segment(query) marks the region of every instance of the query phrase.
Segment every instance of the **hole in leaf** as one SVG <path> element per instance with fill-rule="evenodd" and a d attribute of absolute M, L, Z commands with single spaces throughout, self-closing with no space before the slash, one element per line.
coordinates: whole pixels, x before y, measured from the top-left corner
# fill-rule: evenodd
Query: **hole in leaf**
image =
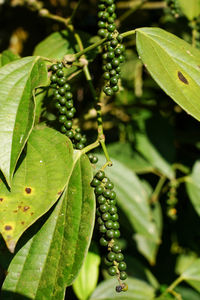
<path fill-rule="evenodd" d="M 28 210 L 29 209 L 31 208 L 28 206 L 24 206 L 23 209 L 24 212 Z"/>

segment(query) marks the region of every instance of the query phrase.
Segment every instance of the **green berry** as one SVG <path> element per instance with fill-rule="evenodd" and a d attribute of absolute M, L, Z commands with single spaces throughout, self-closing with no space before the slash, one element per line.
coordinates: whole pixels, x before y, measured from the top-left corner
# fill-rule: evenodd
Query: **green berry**
<path fill-rule="evenodd" d="M 101 186 L 97 186 L 99 187 L 96 187 L 94 191 L 96 195 L 100 195 L 103 194 L 104 188 Z"/>
<path fill-rule="evenodd" d="M 109 54 L 107 55 L 108 59 L 113 59 L 115 56 L 114 50 L 113 52 L 111 51 L 107 53 Z"/>
<path fill-rule="evenodd" d="M 110 78 L 110 82 L 112 85 L 116 85 L 118 83 L 118 79 L 117 76 L 114 76 Z"/>
<path fill-rule="evenodd" d="M 57 82 L 57 76 L 54 74 L 52 74 L 50 78 L 51 82 Z"/>
<path fill-rule="evenodd" d="M 93 179 L 91 183 L 91 186 L 95 187 L 101 184 L 101 183 L 98 179 L 94 178 Z M 100 195 L 99 197 L 101 197 Z"/>
<path fill-rule="evenodd" d="M 101 28 L 106 28 L 106 23 L 103 21 L 99 21 L 98 23 L 98 27 Z"/>
<path fill-rule="evenodd" d="M 120 246 L 118 244 L 114 244 L 112 248 L 112 251 L 116 253 L 119 253 L 121 250 Z"/>
<path fill-rule="evenodd" d="M 110 220 L 111 216 L 110 213 L 106 212 L 107 213 L 102 214 L 102 216 L 101 216 L 104 221 Z"/>
<path fill-rule="evenodd" d="M 98 30 L 98 34 L 100 37 L 105 38 L 107 34 L 107 33 L 106 29 L 105 29 L 102 28 Z"/>
<path fill-rule="evenodd" d="M 64 105 L 66 102 L 66 101 L 65 97 L 61 97 L 59 94 L 59 99 L 58 99 L 60 103 L 60 104 Z"/>
<path fill-rule="evenodd" d="M 104 223 L 104 221 L 100 218 L 102 217 L 98 217 L 97 222 L 99 225 L 103 225 Z"/>
<path fill-rule="evenodd" d="M 57 101 L 55 104 L 55 108 L 60 109 L 61 106 L 59 102 Z"/>
<path fill-rule="evenodd" d="M 97 201 L 101 206 L 101 204 L 105 204 L 106 203 L 106 199 L 107 198 L 103 197 L 103 195 L 101 195 L 97 197 Z M 100 182 L 97 178 L 96 181 Z M 95 179 L 94 177 L 93 181 Z M 91 182 L 91 184 L 92 184 L 92 183 Z"/>
<path fill-rule="evenodd" d="M 111 182 L 107 182 L 105 185 L 105 186 L 107 189 L 112 190 L 114 188 L 114 184 L 110 181 Z"/>
<path fill-rule="evenodd" d="M 121 64 L 122 63 L 126 60 L 125 59 L 124 55 L 120 55 L 118 58 Z"/>
<path fill-rule="evenodd" d="M 116 261 L 119 262 L 123 261 L 124 257 L 125 256 L 121 253 L 116 253 Z M 113 249 L 113 251 L 114 251 L 114 250 Z"/>
<path fill-rule="evenodd" d="M 112 61 L 112 65 L 115 69 L 116 68 L 119 66 L 120 62 L 118 58 L 114 58 Z"/>
<path fill-rule="evenodd" d="M 119 218 L 117 212 L 115 215 L 114 213 L 111 217 L 112 222 L 113 221 L 117 221 L 118 219 Z"/>
<path fill-rule="evenodd" d="M 73 96 L 71 92 L 68 91 L 65 95 L 65 96 L 67 100 L 71 100 Z"/>
<path fill-rule="evenodd" d="M 117 40 L 120 42 L 122 42 L 123 38 L 123 36 L 119 34 L 117 37 Z"/>
<path fill-rule="evenodd" d="M 73 106 L 73 101 L 67 101 L 66 104 L 67 109 L 71 109 Z"/>
<path fill-rule="evenodd" d="M 67 129 L 64 125 L 62 125 L 60 130 L 61 130 L 62 133 L 66 133 Z"/>
<path fill-rule="evenodd" d="M 108 242 L 105 238 L 101 237 L 99 241 L 100 245 L 103 246 L 107 246 L 108 244 Z"/>
<path fill-rule="evenodd" d="M 120 272 L 120 279 L 122 280 L 126 280 L 127 279 L 127 275 L 125 271 L 121 271 L 123 272 Z"/>
<path fill-rule="evenodd" d="M 104 258 L 104 262 L 106 266 L 112 266 L 113 264 L 113 262 L 108 260 L 107 258 Z"/>
<path fill-rule="evenodd" d="M 108 229 L 110 230 L 107 230 L 106 234 L 107 238 L 112 239 L 114 236 L 114 230 L 112 229 Z"/>
<path fill-rule="evenodd" d="M 110 69 L 111 71 L 113 67 L 111 63 L 107 63 L 106 65 L 106 69 L 109 71 Z"/>
<path fill-rule="evenodd" d="M 80 141 L 82 136 L 81 133 L 76 133 L 74 136 L 74 137 L 76 141 Z"/>
<path fill-rule="evenodd" d="M 84 148 L 84 144 L 80 143 L 77 143 L 76 148 L 76 149 L 81 150 Z"/>
<path fill-rule="evenodd" d="M 109 207 L 109 211 L 111 215 L 112 214 L 113 215 L 117 213 L 117 207 L 113 205 Z M 105 196 L 105 195 L 104 194 L 104 196 Z"/>
<path fill-rule="evenodd" d="M 115 76 L 116 75 L 116 71 L 117 70 L 113 69 L 111 70 L 110 71 L 110 76 Z"/>
<path fill-rule="evenodd" d="M 109 208 L 110 207 L 106 204 L 101 204 L 103 205 L 99 205 L 101 206 L 99 207 L 101 212 L 103 213 L 108 212 Z"/>
<path fill-rule="evenodd" d="M 87 140 L 85 136 L 82 136 L 80 142 L 84 144 L 86 144 Z"/>
<path fill-rule="evenodd" d="M 66 91 L 69 91 L 71 88 L 69 84 L 67 83 L 65 83 L 64 87 Z"/>
<path fill-rule="evenodd" d="M 111 220 L 109 220 L 105 222 L 105 224 L 106 228 L 111 229 L 113 228 L 113 221 Z"/>
<path fill-rule="evenodd" d="M 109 275 L 113 276 L 116 275 L 117 272 L 115 267 L 113 266 L 109 268 L 108 271 Z"/>
<path fill-rule="evenodd" d="M 106 225 L 100 225 L 99 228 L 99 232 L 102 233 L 106 233 L 107 229 L 105 226 Z"/>
<path fill-rule="evenodd" d="M 104 171 L 99 170 L 96 174 L 95 177 L 101 181 L 105 178 L 105 174 Z"/>
<path fill-rule="evenodd" d="M 114 230 L 114 238 L 116 238 L 116 239 L 120 237 L 120 231 L 118 230 Z"/>
<path fill-rule="evenodd" d="M 116 205 L 116 199 L 112 199 L 114 200 L 109 200 L 109 204 L 112 205 Z"/>
<path fill-rule="evenodd" d="M 67 110 L 65 106 L 62 106 L 62 108 L 61 106 L 59 110 L 60 114 L 66 114 Z"/>
<path fill-rule="evenodd" d="M 55 72 L 59 69 L 58 68 L 57 64 L 53 64 L 51 67 L 51 70 Z"/>
<path fill-rule="evenodd" d="M 58 62 L 57 65 L 58 69 L 62 69 L 63 67 L 63 63 L 62 62 Z"/>
<path fill-rule="evenodd" d="M 61 123 L 65 123 L 66 119 L 67 120 L 65 115 L 61 115 L 60 117 L 59 115 L 59 122 Z"/>
<path fill-rule="evenodd" d="M 115 39 L 114 38 L 111 42 L 111 46 L 115 48 L 118 44 L 118 41 Z"/>
<path fill-rule="evenodd" d="M 65 93 L 65 88 L 64 87 L 60 87 L 58 90 L 58 91 L 60 95 L 64 95 Z"/>
<path fill-rule="evenodd" d="M 67 120 L 64 124 L 67 129 L 71 129 L 72 127 L 72 121 L 71 120 Z"/>
<path fill-rule="evenodd" d="M 98 157 L 97 156 L 93 156 L 93 158 L 91 162 L 91 163 L 96 164 L 98 161 Z"/>
<path fill-rule="evenodd" d="M 110 198 L 111 191 L 107 189 L 105 190 L 104 190 L 103 194 L 105 198 L 109 198 L 108 199 Z"/>
<path fill-rule="evenodd" d="M 105 72 L 103 76 L 105 80 L 109 80 L 110 79 L 110 75 L 109 72 Z"/>
<path fill-rule="evenodd" d="M 67 119 L 72 119 L 74 117 L 74 113 L 70 111 L 67 111 L 66 115 Z"/>
<path fill-rule="evenodd" d="M 112 6 L 110 6 L 107 8 L 107 12 L 110 14 L 113 14 L 115 10 L 116 9 Z M 114 31 L 114 30 L 113 29 L 113 31 Z"/>
<path fill-rule="evenodd" d="M 115 191 L 111 191 L 110 198 L 112 200 L 116 198 L 116 194 Z"/>
<path fill-rule="evenodd" d="M 120 228 L 118 227 L 120 227 L 118 222 L 116 220 L 114 223 L 113 221 L 113 225 L 112 228 L 116 230 Z"/>
<path fill-rule="evenodd" d="M 115 30 L 116 26 L 115 24 L 109 24 L 107 27 L 107 28 L 109 32 L 113 32 Z"/>
<path fill-rule="evenodd" d="M 112 88 L 113 92 L 118 92 L 119 90 L 119 89 L 118 85 L 114 85 Z"/>
<path fill-rule="evenodd" d="M 63 70 L 59 69 L 56 73 L 56 75 L 60 78 L 64 76 L 64 74 Z"/>
<path fill-rule="evenodd" d="M 69 139 L 73 138 L 74 134 L 72 130 L 68 130 L 66 133 L 67 137 L 71 138 Z"/>
<path fill-rule="evenodd" d="M 107 259 L 110 261 L 114 261 L 115 260 L 116 254 L 113 252 L 109 252 L 107 256 Z"/>

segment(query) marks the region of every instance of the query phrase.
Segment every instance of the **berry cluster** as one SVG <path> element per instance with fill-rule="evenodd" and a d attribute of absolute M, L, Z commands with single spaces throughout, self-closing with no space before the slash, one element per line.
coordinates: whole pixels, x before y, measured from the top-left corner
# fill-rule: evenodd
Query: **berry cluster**
<path fill-rule="evenodd" d="M 76 110 L 74 106 L 73 100 L 73 96 L 71 92 L 71 88 L 69 83 L 67 82 L 67 78 L 65 77 L 63 68 L 64 68 L 63 64 L 64 63 L 60 62 L 52 65 L 51 68 L 52 74 L 50 79 L 51 81 L 51 87 L 54 88 L 53 94 L 54 94 L 55 107 L 56 107 L 59 113 L 58 120 L 61 125 L 60 130 L 63 133 L 69 138 L 70 138 L 75 149 L 79 149 L 80 150 L 84 148 L 87 141 L 85 135 L 82 135 L 80 128 L 73 129 L 73 118 L 75 114 Z"/>
<path fill-rule="evenodd" d="M 113 191 L 114 186 L 112 182 L 105 175 L 104 171 L 100 170 L 96 174 L 91 183 L 91 185 L 94 189 L 97 201 L 97 223 L 99 227 L 99 231 L 101 235 L 100 242 L 101 246 L 107 247 L 108 253 L 104 261 L 106 266 L 108 267 L 108 273 L 112 276 L 117 275 L 120 283 L 120 285 L 116 287 L 116 291 L 119 292 L 127 290 L 127 286 L 125 283 L 121 283 L 121 280 L 125 280 L 127 278 L 126 269 L 126 264 L 124 261 L 124 257 L 121 251 L 121 249 L 116 240 L 120 237 L 117 208 L 116 205 L 116 194 L 114 190 Z"/>
<path fill-rule="evenodd" d="M 181 10 L 180 10 L 178 1 L 176 0 L 166 0 L 167 5 L 170 9 L 171 14 L 176 18 L 180 17 L 182 14 Z"/>
<path fill-rule="evenodd" d="M 177 211 L 176 206 L 178 201 L 177 196 L 177 192 L 178 184 L 176 180 L 171 180 L 169 184 L 169 189 L 167 203 L 167 214 L 170 219 L 175 220 L 177 219 Z"/>
<path fill-rule="evenodd" d="M 99 29 L 97 34 L 101 37 L 107 38 L 107 42 L 105 44 L 103 58 L 103 62 L 104 78 L 106 82 L 104 89 L 104 91 L 107 96 L 111 96 L 120 89 L 118 83 L 120 78 L 120 74 L 121 70 L 120 65 L 125 59 L 124 55 L 125 47 L 121 44 L 122 40 L 122 36 L 117 32 L 115 22 L 116 17 L 115 10 L 116 9 L 115 0 L 99 0 L 98 10 L 98 19 L 99 17 L 98 25 Z"/>

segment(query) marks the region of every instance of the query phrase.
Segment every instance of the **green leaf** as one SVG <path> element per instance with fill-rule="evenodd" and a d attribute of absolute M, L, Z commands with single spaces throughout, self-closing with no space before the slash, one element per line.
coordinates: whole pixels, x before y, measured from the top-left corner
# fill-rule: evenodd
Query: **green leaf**
<path fill-rule="evenodd" d="M 61 30 L 63 31 L 53 33 L 37 45 L 34 51 L 34 55 L 38 55 L 46 57 L 52 59 L 56 59 L 61 60 L 66 55 L 73 54 L 79 51 L 80 51 L 77 45 L 77 43 L 75 39 L 73 34 L 68 31 L 64 30 Z M 91 44 L 90 40 L 90 36 L 88 33 L 84 32 L 78 32 L 78 33 L 83 40 L 83 44 L 84 48 L 90 45 Z M 93 50 L 95 51 L 88 53 L 87 58 L 91 60 L 92 58 L 93 60 L 96 55 L 96 50 Z"/>
<path fill-rule="evenodd" d="M 99 273 L 99 267 L 101 260 L 100 256 L 95 252 L 91 251 L 92 249 L 88 252 L 85 261 L 78 276 L 73 284 L 73 289 L 78 299 L 83 300 L 87 300 L 96 287 L 98 281 Z"/>
<path fill-rule="evenodd" d="M 63 30 L 59 32 L 55 32 L 50 35 L 37 45 L 34 51 L 33 55 L 38 55 L 43 56 L 49 58 L 61 60 L 64 56 L 68 54 L 72 54 L 76 51 L 74 49 L 75 41 L 73 35 L 73 34 L 68 31 L 64 30 Z"/>
<path fill-rule="evenodd" d="M 189 44 L 176 36 L 161 29 L 157 28 L 141 28 L 136 30 L 137 34 L 136 37 L 137 49 L 140 56 L 147 69 L 158 84 L 167 94 L 187 112 L 200 121 L 200 100 L 199 102 L 200 84 L 199 80 L 200 72 L 200 52 Z"/>
<path fill-rule="evenodd" d="M 192 203 L 194 208 L 198 214 L 199 216 L 200 214 L 200 184 L 199 180 L 200 170 L 200 161 L 197 161 L 194 165 L 190 177 L 188 177 L 186 184 L 187 192 Z"/>
<path fill-rule="evenodd" d="M 182 300 L 199 300 L 200 298 L 200 294 L 198 293 L 194 290 L 190 288 L 186 287 L 185 287 L 179 286 L 181 287 L 178 287 L 174 290 L 177 292 L 182 296 Z"/>
<path fill-rule="evenodd" d="M 31 132 L 34 120 L 34 108 L 35 106 L 32 95 L 34 89 L 40 85 L 45 85 L 47 78 L 47 72 L 45 64 L 39 57 L 28 57 L 17 60 L 6 65 L 0 69 L 0 138 L 1 142 L 0 155 L 0 168 L 10 186 L 13 173 L 18 159 L 22 151 L 30 133 Z"/>
<path fill-rule="evenodd" d="M 10 192 L 2 180 L 0 183 L 0 231 L 10 251 L 13 252 L 17 242 L 22 233 L 41 216 L 50 209 L 62 192 L 71 173 L 72 165 L 72 157 L 73 151 L 71 143 L 67 138 L 55 130 L 48 128 L 33 129 L 27 144 L 26 156 L 18 168 L 13 179 L 12 189 Z"/>
<path fill-rule="evenodd" d="M 101 283 L 94 292 L 91 297 L 90 300 L 100 300 L 98 299 L 107 300 L 111 300 L 120 299 L 127 300 L 152 300 L 154 297 L 154 291 L 153 287 L 152 287 L 143 281 L 129 277 L 126 281 L 128 285 L 128 291 L 116 294 L 115 287 L 117 285 L 117 281 L 116 278 L 114 279 L 107 280 Z"/>
<path fill-rule="evenodd" d="M 177 257 L 175 269 L 176 274 L 180 275 L 182 273 L 197 259 L 197 254 L 193 252 L 190 252 L 186 254 L 181 254 Z"/>
<path fill-rule="evenodd" d="M 115 186 L 115 190 L 117 194 L 117 198 L 119 206 L 123 210 L 136 232 L 148 238 L 157 243 L 160 241 L 159 235 L 159 231 L 156 226 L 155 222 L 153 220 L 153 216 L 150 208 L 149 201 L 148 197 L 149 197 L 148 193 L 146 189 L 140 180 L 135 173 L 125 166 L 125 165 L 114 159 L 112 159 L 113 165 L 112 169 L 107 169 L 106 172 L 107 175 L 114 184 Z M 104 155 L 99 155 L 99 162 L 98 166 L 102 166 L 104 163 Z"/>
<path fill-rule="evenodd" d="M 196 259 L 191 265 L 190 263 L 189 267 L 181 274 L 181 278 L 184 280 L 199 292 L 200 292 L 200 259 Z"/>
<path fill-rule="evenodd" d="M 95 199 L 93 189 L 89 186 L 92 179 L 92 172 L 90 163 L 86 155 L 81 156 L 81 152 L 77 151 L 74 158 L 72 172 L 67 186 L 64 192 L 50 216 L 37 233 L 17 252 L 10 265 L 8 271 L 8 275 L 3 285 L 3 292 L 15 292 L 35 300 L 63 300 L 66 286 L 71 285 L 80 270 L 88 250 L 93 230 L 95 214 Z M 35 226 L 35 230 L 31 230 L 32 234 L 38 229 Z M 8 300 L 5 296 L 3 299 Z"/>
<path fill-rule="evenodd" d="M 20 58 L 20 56 L 16 54 L 15 54 L 10 50 L 6 50 L 1 53 L 0 61 L 0 65 L 1 67 L 7 64 Z"/>
<path fill-rule="evenodd" d="M 200 15 L 200 0 L 189 0 L 191 1 L 185 0 L 177 0 L 177 4 L 180 8 L 183 14 L 191 21 L 196 18 Z"/>

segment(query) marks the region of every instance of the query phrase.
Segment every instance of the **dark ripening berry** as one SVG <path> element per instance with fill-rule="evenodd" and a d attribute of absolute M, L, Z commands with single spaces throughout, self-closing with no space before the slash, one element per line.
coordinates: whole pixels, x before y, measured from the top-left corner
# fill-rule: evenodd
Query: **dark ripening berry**
<path fill-rule="evenodd" d="M 105 238 L 101 237 L 99 241 L 100 245 L 103 246 L 107 246 L 108 244 L 108 242 Z"/>
<path fill-rule="evenodd" d="M 126 272 L 122 271 L 121 273 L 120 271 L 120 279 L 122 280 L 126 280 L 127 279 L 127 275 Z"/>
<path fill-rule="evenodd" d="M 96 174 L 95 176 L 98 180 L 102 181 L 104 179 L 105 175 L 104 171 L 99 170 Z"/>
<path fill-rule="evenodd" d="M 118 292 L 118 293 L 122 291 L 122 287 L 123 286 L 120 285 L 116 286 L 116 292 Z"/>
<path fill-rule="evenodd" d="M 124 257 L 125 256 L 121 253 L 116 253 L 116 261 L 119 262 L 123 261 Z"/>
<path fill-rule="evenodd" d="M 91 161 L 92 164 L 96 164 L 98 161 L 98 157 L 94 156 L 93 157 Z"/>
<path fill-rule="evenodd" d="M 116 254 L 113 252 L 109 252 L 107 256 L 107 259 L 110 261 L 114 261 L 115 260 Z"/>
<path fill-rule="evenodd" d="M 108 271 L 109 275 L 113 276 L 116 275 L 117 271 L 116 272 L 116 267 L 113 266 L 109 268 Z"/>
<path fill-rule="evenodd" d="M 103 193 L 104 189 L 102 186 L 99 186 L 95 188 L 95 194 L 97 195 L 101 195 Z"/>
<path fill-rule="evenodd" d="M 93 179 L 91 183 L 91 186 L 95 187 L 101 184 L 101 183 L 98 179 L 94 178 Z M 100 195 L 99 197 L 101 197 Z"/>

